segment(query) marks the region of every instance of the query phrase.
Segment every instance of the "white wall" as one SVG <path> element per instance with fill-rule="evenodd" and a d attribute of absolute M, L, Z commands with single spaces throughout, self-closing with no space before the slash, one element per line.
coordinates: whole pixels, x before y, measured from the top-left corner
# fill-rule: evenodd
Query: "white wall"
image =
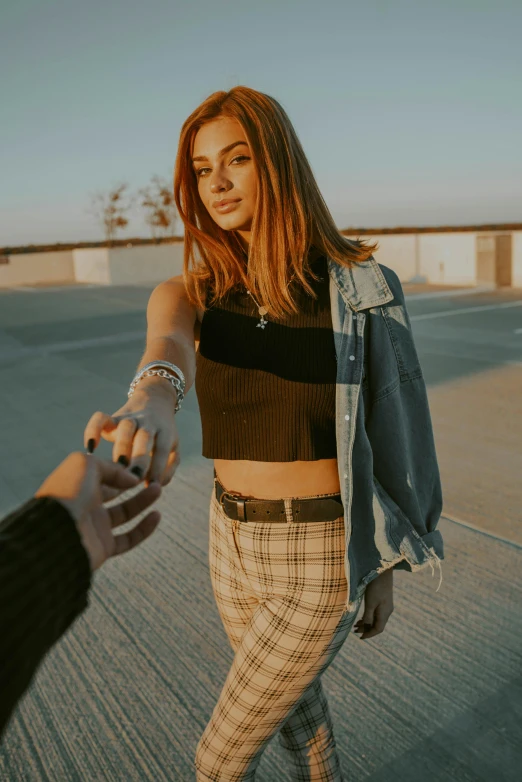
<path fill-rule="evenodd" d="M 110 278 L 108 256 L 108 250 L 105 248 L 87 248 L 85 249 L 76 249 L 73 251 L 74 269 L 77 282 L 101 284 L 110 284 Z"/>
<path fill-rule="evenodd" d="M 463 284 L 475 284 L 476 265 L 475 258 L 476 233 L 464 232 L 447 232 L 449 233 L 388 234 L 366 237 L 379 243 L 379 248 L 375 254 L 376 260 L 393 269 L 398 275 L 401 282 L 407 282 L 418 274 L 430 283 Z"/>
<path fill-rule="evenodd" d="M 379 247 L 374 256 L 377 262 L 389 267 L 393 269 L 398 275 L 401 282 L 405 282 L 413 277 L 416 272 L 415 256 L 416 252 L 416 234 L 386 234 L 374 236 L 362 236 L 360 237 L 371 242 L 378 241 Z"/>
<path fill-rule="evenodd" d="M 110 279 L 111 283 L 116 285 L 154 283 L 158 283 L 173 276 L 181 274 L 183 269 L 183 253 L 184 245 L 182 241 L 178 243 L 158 245 L 145 245 L 130 247 L 114 248 L 109 250 L 109 257 Z"/>
<path fill-rule="evenodd" d="M 171 244 L 155 245 L 137 245 L 132 247 L 79 249 L 66 251 L 12 255 L 9 264 L 0 264 L 0 287 L 28 284 L 78 281 L 88 283 L 124 285 L 155 283 L 182 273 L 183 259 L 183 241 Z M 401 282 L 408 282 L 418 273 L 433 284 L 476 285 L 476 232 L 449 232 L 368 236 L 363 238 L 380 243 L 375 259 L 397 272 Z M 513 287 L 522 287 L 522 231 L 513 231 Z"/>
<path fill-rule="evenodd" d="M 429 283 L 464 284 L 474 285 L 476 281 L 476 233 L 468 232 L 453 232 L 449 233 L 423 233 L 419 235 L 421 266 L 421 272 L 426 276 Z"/>
<path fill-rule="evenodd" d="M 43 253 L 29 253 L 17 254 L 8 256 L 9 260 L 7 264 L 0 264 L 0 288 L 20 285 L 66 283 L 74 283 L 75 277 L 72 250 L 66 251 L 55 251 Z"/>
<path fill-rule="evenodd" d="M 153 245 L 138 245 L 130 247 L 81 249 L 74 250 L 74 264 L 77 281 L 102 284 L 125 285 L 153 283 L 158 283 L 168 278 L 182 273 L 183 261 L 183 242 L 173 244 Z"/>

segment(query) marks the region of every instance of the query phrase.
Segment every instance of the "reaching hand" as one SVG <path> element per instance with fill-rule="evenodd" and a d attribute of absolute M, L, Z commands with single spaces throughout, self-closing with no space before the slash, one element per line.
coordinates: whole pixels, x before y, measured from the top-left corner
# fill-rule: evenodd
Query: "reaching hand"
<path fill-rule="evenodd" d="M 145 480 L 157 482 L 164 486 L 170 482 L 180 462 L 179 442 L 174 413 L 174 396 L 168 387 L 155 386 L 136 391 L 132 397 L 117 411 L 111 415 L 98 411 L 92 415 L 84 431 L 85 448 L 92 452 L 98 445 L 101 438 L 113 443 L 113 461 L 123 460 L 131 471 L 137 471 Z"/>
<path fill-rule="evenodd" d="M 128 522 L 151 505 L 161 495 L 161 485 L 154 483 L 129 499 L 106 509 L 102 502 L 115 498 L 123 492 L 138 485 L 140 480 L 120 464 L 99 460 L 94 456 L 76 452 L 69 455 L 48 477 L 36 492 L 35 497 L 51 496 L 58 500 L 68 509 L 75 521 L 84 546 L 88 554 L 92 570 L 96 570 L 110 557 L 125 553 L 140 544 L 154 532 L 160 520 L 160 513 L 156 510 L 152 511 L 136 526 L 128 532 L 114 536 L 113 529 Z"/>

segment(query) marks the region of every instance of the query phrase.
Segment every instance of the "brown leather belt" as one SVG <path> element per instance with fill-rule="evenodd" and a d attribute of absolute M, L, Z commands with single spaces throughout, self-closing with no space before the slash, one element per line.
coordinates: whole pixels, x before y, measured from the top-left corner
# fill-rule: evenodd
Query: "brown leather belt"
<path fill-rule="evenodd" d="M 287 513 L 283 499 L 274 500 L 260 499 L 247 499 L 240 496 L 226 491 L 217 478 L 214 478 L 215 484 L 216 497 L 228 518 L 245 522 L 271 522 L 288 523 Z M 340 493 L 317 498 L 297 498 L 291 500 L 291 516 L 289 507 L 288 514 L 293 522 L 308 522 L 331 521 L 335 520 L 344 514 Z"/>

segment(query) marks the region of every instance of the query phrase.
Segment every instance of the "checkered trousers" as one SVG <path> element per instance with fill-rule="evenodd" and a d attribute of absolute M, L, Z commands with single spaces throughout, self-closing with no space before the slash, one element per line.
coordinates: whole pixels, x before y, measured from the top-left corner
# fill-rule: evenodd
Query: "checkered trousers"
<path fill-rule="evenodd" d="M 353 611 L 346 611 L 347 584 L 344 569 L 345 537 L 343 516 L 333 521 L 272 523 L 235 521 L 226 517 L 213 492 L 210 505 L 209 558 L 211 581 L 218 609 L 235 656 L 216 705 L 197 747 L 195 761 L 197 782 L 251 782 L 267 742 L 279 731 L 278 739 L 293 767 L 293 779 L 300 782 L 342 782 L 331 717 L 320 677 L 336 656 L 356 619 L 362 596 Z"/>

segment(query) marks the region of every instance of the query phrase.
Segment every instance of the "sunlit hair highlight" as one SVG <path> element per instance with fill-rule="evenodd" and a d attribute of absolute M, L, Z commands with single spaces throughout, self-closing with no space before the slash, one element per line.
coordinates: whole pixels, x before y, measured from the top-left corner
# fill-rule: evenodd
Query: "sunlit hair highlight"
<path fill-rule="evenodd" d="M 298 137 L 286 112 L 274 98 L 245 86 L 236 86 L 230 90 L 214 92 L 187 118 L 181 129 L 174 175 L 174 198 L 185 228 L 184 247 L 184 280 L 191 303 L 199 309 L 204 309 L 207 286 L 214 292 L 209 304 L 238 284 L 246 285 L 274 318 L 298 310 L 289 290 L 289 282 L 294 275 L 310 294 L 315 296 L 305 276 L 309 270 L 309 253 L 313 248 L 340 264 L 348 267 L 367 260 L 378 247 L 363 240 L 349 240 L 340 233 L 323 198 Z M 251 228 L 251 235 L 247 258 L 236 231 L 222 229 L 210 216 L 199 195 L 197 178 L 191 161 L 195 136 L 204 124 L 222 117 L 235 119 L 241 124 L 249 144 L 258 179 L 257 200 Z"/>

